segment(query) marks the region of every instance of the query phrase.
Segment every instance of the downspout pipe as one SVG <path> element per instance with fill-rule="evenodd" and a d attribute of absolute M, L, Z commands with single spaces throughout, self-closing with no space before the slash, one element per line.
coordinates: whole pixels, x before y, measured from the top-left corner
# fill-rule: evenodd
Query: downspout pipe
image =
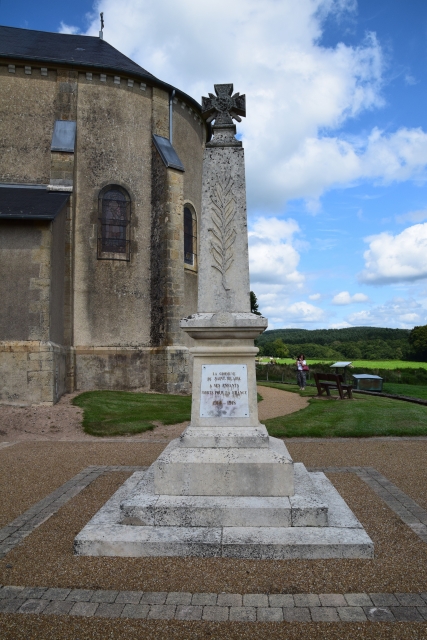
<path fill-rule="evenodd" d="M 169 107 L 169 139 L 171 146 L 173 142 L 173 100 L 176 92 L 174 88 L 170 94 Z"/>

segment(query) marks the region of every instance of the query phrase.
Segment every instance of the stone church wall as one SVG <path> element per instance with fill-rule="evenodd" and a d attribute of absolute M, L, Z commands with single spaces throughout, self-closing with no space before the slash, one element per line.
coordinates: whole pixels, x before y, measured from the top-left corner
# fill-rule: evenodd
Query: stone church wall
<path fill-rule="evenodd" d="M 150 345 L 150 259 L 151 157 L 151 90 L 141 91 L 139 84 L 129 89 L 124 78 L 119 86 L 108 75 L 106 82 L 100 82 L 99 75 L 93 74 L 93 81 L 88 81 L 85 74 L 79 74 L 76 192 L 75 263 L 75 294 L 74 339 L 76 347 L 76 384 L 78 389 L 91 388 L 138 388 L 150 386 L 147 371 L 142 365 L 148 356 L 142 351 L 134 351 Z M 98 197 L 100 189 L 110 184 L 123 186 L 131 197 L 131 218 L 130 261 L 97 259 Z M 127 366 L 129 370 L 124 387 L 123 378 Z M 97 348 L 90 356 L 88 347 Z M 120 358 L 115 357 L 119 350 Z"/>
<path fill-rule="evenodd" d="M 104 388 L 117 389 L 154 389 L 167 392 L 189 392 L 189 347 L 192 341 L 180 329 L 179 320 L 197 309 L 197 262 L 194 267 L 184 266 L 183 237 L 183 204 L 189 204 L 195 212 L 200 225 L 202 163 L 205 127 L 194 110 L 180 99 L 173 103 L 173 144 L 185 168 L 185 173 L 164 166 L 152 142 L 152 133 L 169 137 L 169 92 L 163 88 L 146 86 L 109 74 L 91 73 L 49 65 L 46 72 L 39 66 L 26 67 L 18 60 L 10 73 L 8 65 L 0 65 L 0 110 L 5 117 L 0 129 L 0 181 L 4 183 L 74 185 L 68 207 L 53 223 L 34 223 L 9 227 L 15 243 L 22 243 L 9 264 L 13 264 L 13 297 L 0 310 L 0 402 L 23 404 L 56 402 L 64 391 Z M 120 185 L 131 197 L 130 261 L 98 259 L 97 245 L 100 190 L 109 185 Z M 77 120 L 77 140 L 74 154 L 50 151 L 54 120 Z M 0 250 L 0 260 L 13 254 Z"/>
<path fill-rule="evenodd" d="M 0 125 L 0 181 L 8 183 L 33 183 L 48 184 L 50 177 L 50 148 L 55 117 L 56 83 L 56 71 L 49 70 L 48 76 L 41 76 L 40 67 L 29 67 L 32 73 L 25 73 L 23 62 L 14 66 L 15 73 L 8 72 L 8 65 L 0 64 L 0 109 L 3 125 Z"/>
<path fill-rule="evenodd" d="M 8 275 L 0 279 L 0 298 L 4 302 L 0 307 L 0 394 L 0 402 L 11 404 L 51 404 L 57 401 L 66 389 L 66 376 L 68 351 L 61 343 L 64 332 L 63 312 L 64 245 L 65 207 L 53 222 L 35 221 L 0 221 L 0 272 Z"/>

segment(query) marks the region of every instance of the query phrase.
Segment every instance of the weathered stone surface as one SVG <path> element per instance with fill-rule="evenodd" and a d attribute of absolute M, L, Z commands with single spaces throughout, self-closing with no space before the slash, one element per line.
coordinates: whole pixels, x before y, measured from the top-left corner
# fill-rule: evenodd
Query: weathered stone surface
<path fill-rule="evenodd" d="M 328 506 L 325 501 L 324 496 L 320 495 L 319 487 L 315 485 L 312 473 L 308 473 L 305 467 L 302 463 L 294 463 L 294 480 L 295 492 L 293 496 L 290 496 L 290 502 L 292 510 L 292 526 L 296 527 L 319 526 L 328 526 Z M 328 496 L 332 493 L 328 490 Z"/>
<path fill-rule="evenodd" d="M 366 532 L 362 530 L 325 527 L 289 528 L 227 528 L 223 529 L 222 552 L 223 557 L 286 559 L 297 558 L 373 558 L 373 544 Z"/>
<path fill-rule="evenodd" d="M 101 530 L 99 526 L 87 525 L 83 531 L 75 538 L 74 550 L 77 555 L 108 556 L 136 557 L 149 556 L 186 556 L 215 557 L 221 555 L 221 528 L 147 527 L 135 527 L 124 525 L 105 525 Z"/>
<path fill-rule="evenodd" d="M 80 555 L 163 556 L 179 556 L 192 555 L 204 557 L 217 556 L 251 558 L 371 558 L 373 554 L 373 544 L 366 532 L 358 526 L 352 528 L 347 526 L 285 527 L 283 521 L 279 527 L 229 527 L 217 526 L 203 527 L 191 526 L 193 516 L 191 507 L 180 521 L 182 526 L 135 526 L 119 524 L 121 517 L 120 505 L 126 505 L 125 495 L 133 493 L 133 509 L 137 508 L 137 488 L 144 480 L 141 472 L 136 472 L 122 486 L 80 533 L 75 540 L 75 552 Z M 349 522 L 348 509 L 345 503 L 334 500 L 335 489 L 328 481 L 322 483 L 324 501 L 331 504 L 331 517 L 339 526 L 340 520 Z M 186 500 L 194 501 L 194 497 L 167 496 L 171 503 L 164 503 L 165 512 L 160 517 L 180 518 L 175 513 L 174 503 L 180 501 L 182 506 Z M 272 596 L 272 606 L 288 606 L 293 603 L 292 596 Z M 200 496 L 200 513 L 207 515 L 208 509 L 202 502 L 209 499 Z M 313 474 L 315 488 L 320 474 Z M 232 519 L 235 509 L 231 507 L 231 513 L 226 516 Z M 258 511 L 257 518 L 266 507 L 263 505 Z M 221 505 L 221 497 L 214 497 L 217 501 Z M 277 499 L 265 498 L 266 503 Z M 237 499 L 231 497 L 229 506 Z M 220 508 L 226 513 L 225 505 Z M 241 501 L 249 499 L 240 497 Z"/>
<path fill-rule="evenodd" d="M 155 493 L 169 495 L 213 495 L 236 496 L 288 496 L 293 494 L 293 468 L 292 461 L 283 442 L 274 438 L 270 438 L 270 447 L 257 450 L 252 448 L 245 449 L 239 448 L 228 449 L 186 448 L 177 446 L 177 442 L 172 442 L 156 461 L 154 471 Z"/>
<path fill-rule="evenodd" d="M 134 488 L 120 505 L 121 523 L 131 525 L 184 526 L 296 526 L 292 522 L 297 522 L 297 526 L 302 526 L 300 514 L 303 510 L 307 526 L 327 526 L 327 509 L 323 501 L 318 498 L 318 492 L 312 481 L 307 482 L 308 473 L 303 465 L 299 464 L 295 479 L 296 495 L 301 498 L 302 505 L 293 497 L 293 509 L 288 497 L 224 496 L 159 496 L 154 493 L 153 466 L 146 472 L 136 472 L 133 476 Z M 330 483 L 328 485 L 329 495 L 336 491 Z M 109 510 L 106 504 L 105 513 Z M 298 516 L 294 515 L 295 510 Z"/>
<path fill-rule="evenodd" d="M 234 448 L 238 447 L 247 448 L 268 448 L 269 444 L 269 437 L 266 429 L 263 424 L 258 427 L 229 427 L 225 426 L 211 427 L 195 427 L 189 426 L 179 438 L 180 446 L 191 448 Z"/>
<path fill-rule="evenodd" d="M 204 526 L 208 527 L 221 526 L 291 526 L 291 510 L 289 498 L 265 497 L 203 496 L 160 496 L 156 506 L 156 514 L 155 523 L 159 526 Z"/>

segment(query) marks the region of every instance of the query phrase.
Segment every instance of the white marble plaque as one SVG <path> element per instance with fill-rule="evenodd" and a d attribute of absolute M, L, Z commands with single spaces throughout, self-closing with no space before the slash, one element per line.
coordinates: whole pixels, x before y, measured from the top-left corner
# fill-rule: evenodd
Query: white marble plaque
<path fill-rule="evenodd" d="M 220 418 L 249 417 L 248 389 L 247 376 L 247 365 L 219 364 L 217 365 L 202 365 L 200 408 L 200 417 L 213 417 Z"/>

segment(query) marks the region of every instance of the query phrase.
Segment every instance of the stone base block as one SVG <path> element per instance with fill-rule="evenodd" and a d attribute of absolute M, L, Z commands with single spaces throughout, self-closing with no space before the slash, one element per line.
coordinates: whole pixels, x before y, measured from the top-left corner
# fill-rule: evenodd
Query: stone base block
<path fill-rule="evenodd" d="M 259 427 L 193 427 L 189 426 L 179 438 L 180 446 L 187 448 L 254 448 L 256 449 L 269 447 L 269 437 L 265 426 L 260 424 Z"/>
<path fill-rule="evenodd" d="M 318 482 L 314 482 L 314 477 L 312 473 L 308 473 L 305 467 L 302 463 L 294 463 L 294 472 L 295 494 L 290 497 L 290 501 L 292 516 L 292 526 L 297 527 L 315 527 L 328 525 L 328 506 L 325 502 L 324 495 L 324 491 L 319 490 Z"/>
<path fill-rule="evenodd" d="M 193 526 L 135 526 L 120 523 L 122 516 L 120 505 L 125 503 L 144 479 L 148 486 L 151 482 L 148 471 L 145 478 L 141 472 L 133 474 L 75 538 L 74 550 L 77 555 L 134 557 L 155 556 L 175 556 L 226 557 L 264 559 L 269 558 L 279 559 L 298 558 L 312 559 L 329 558 L 372 558 L 374 554 L 374 545 L 360 523 L 322 472 L 309 474 L 315 488 L 328 508 L 329 526 L 318 527 L 298 526 L 289 527 L 277 526 L 262 527 L 214 526 L 199 527 Z M 161 499 L 147 492 L 146 501 Z"/>
<path fill-rule="evenodd" d="M 154 477 L 155 493 L 161 495 L 179 495 L 260 496 L 290 496 L 294 493 L 292 460 L 282 440 L 269 437 L 269 448 L 226 448 L 180 448 L 178 440 L 172 441 L 156 461 L 154 468 Z"/>
<path fill-rule="evenodd" d="M 288 497 L 246 497 L 224 496 L 159 496 L 154 493 L 153 471 L 152 467 L 136 486 L 134 491 L 120 504 L 121 514 L 121 523 L 137 526 L 172 526 L 195 527 L 242 526 L 270 526 L 287 527 L 291 526 L 291 505 Z"/>
<path fill-rule="evenodd" d="M 144 474 L 134 489 L 120 505 L 122 523 L 138 526 L 227 527 L 253 527 L 328 526 L 328 507 L 320 495 L 304 465 L 298 462 L 295 467 L 295 495 L 291 497 L 223 496 L 184 496 L 156 495 L 154 489 L 154 465 Z M 358 527 L 356 518 L 351 525 Z"/>

